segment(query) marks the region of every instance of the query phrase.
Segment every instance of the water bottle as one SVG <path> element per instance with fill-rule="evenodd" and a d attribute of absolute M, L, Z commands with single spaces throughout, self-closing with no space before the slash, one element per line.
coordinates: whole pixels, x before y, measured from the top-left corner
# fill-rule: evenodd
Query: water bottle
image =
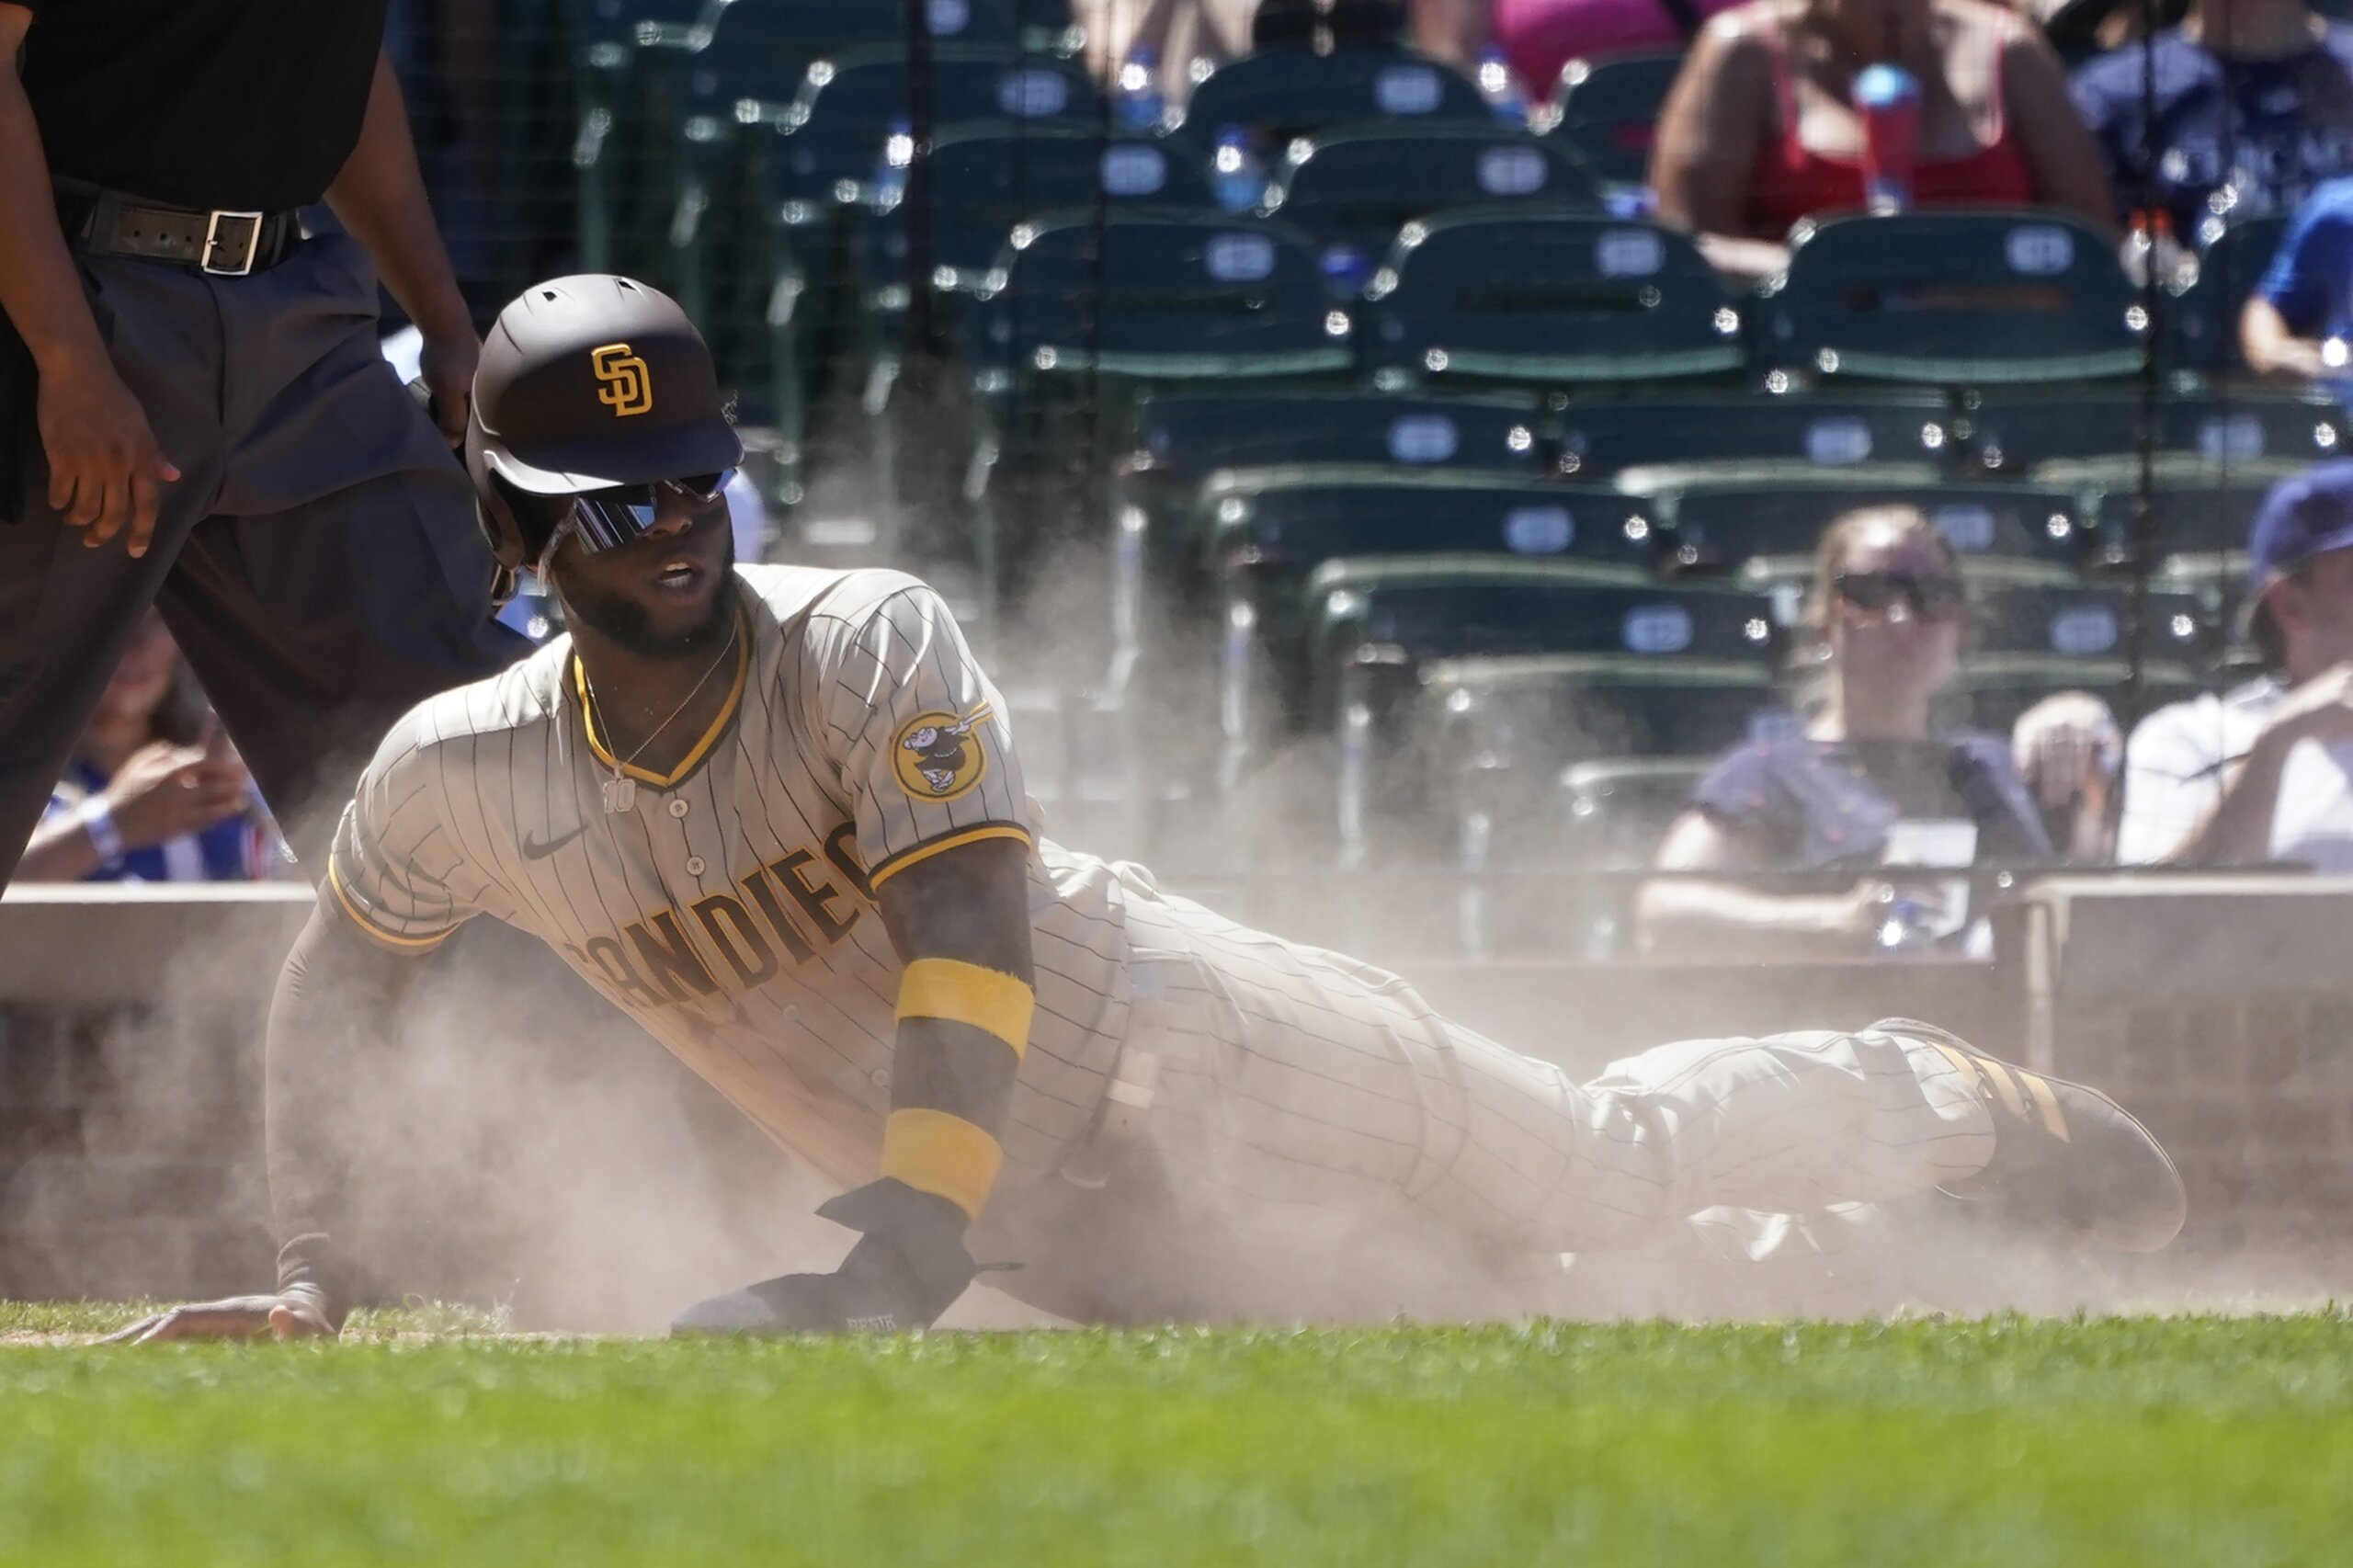
<path fill-rule="evenodd" d="M 1853 87 L 1854 107 L 1862 121 L 1865 136 L 1863 165 L 1866 207 L 1876 213 L 1901 212 L 1913 205 L 1913 187 L 1921 111 L 1921 96 L 1917 82 L 1900 66 L 1872 64 L 1857 74 Z"/>
<path fill-rule="evenodd" d="M 1529 105 L 1500 48 L 1490 42 L 1479 54 L 1475 78 L 1479 90 L 1497 119 L 1516 129 L 1525 129 L 1528 123 Z"/>
<path fill-rule="evenodd" d="M 908 169 L 913 161 L 914 146 L 910 123 L 904 119 L 892 121 L 871 183 L 871 201 L 878 210 L 894 209 L 904 198 L 907 183 Z"/>
<path fill-rule="evenodd" d="M 1160 84 L 1160 62 L 1156 51 L 1144 45 L 1132 49 L 1119 71 L 1113 105 L 1114 121 L 1120 130 L 1142 132 L 1158 130 L 1165 117 L 1165 103 Z"/>
<path fill-rule="evenodd" d="M 1222 128 L 1216 140 L 1211 179 L 1214 198 L 1222 210 L 1234 213 L 1249 211 L 1261 203 L 1267 188 L 1263 167 L 1252 148 L 1246 132 L 1236 127 Z"/>

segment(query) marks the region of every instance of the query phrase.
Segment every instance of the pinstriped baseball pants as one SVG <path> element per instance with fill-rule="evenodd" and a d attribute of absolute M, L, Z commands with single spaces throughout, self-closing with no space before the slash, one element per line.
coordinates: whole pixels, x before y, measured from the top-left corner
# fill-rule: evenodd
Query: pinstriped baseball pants
<path fill-rule="evenodd" d="M 1404 980 L 1353 960 L 1255 932 L 1181 898 L 1134 899 L 1127 911 L 1135 992 L 1122 1080 L 1150 1084 L 1142 1122 L 1171 1200 L 1244 1248 L 1255 1233 L 1298 1234 L 1319 1215 L 1372 1231 L 1392 1220 L 1490 1248 L 1547 1254 L 1638 1246 L 1708 1210 L 1802 1214 L 1897 1198 L 1972 1175 L 1992 1155 L 1989 1114 L 1966 1081 L 1938 1051 L 1883 1034 L 1819 1031 L 1670 1044 L 1614 1062 L 1600 1078 L 1580 1085 L 1556 1065 L 1512 1051 L 1436 1014 Z"/>

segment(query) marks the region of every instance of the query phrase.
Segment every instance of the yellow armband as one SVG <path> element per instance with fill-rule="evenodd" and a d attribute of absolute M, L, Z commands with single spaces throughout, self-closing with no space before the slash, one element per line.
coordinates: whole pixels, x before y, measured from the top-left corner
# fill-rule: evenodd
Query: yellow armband
<path fill-rule="evenodd" d="M 1035 994 L 1030 986 L 1008 973 L 950 959 L 923 958 L 907 964 L 898 996 L 896 1018 L 903 1022 L 910 1018 L 926 1017 L 961 1023 L 1006 1042 L 1018 1059 L 1024 1053 L 1035 1007 Z"/>
<path fill-rule="evenodd" d="M 978 1217 L 1002 1165 L 1002 1150 L 995 1138 L 983 1128 L 949 1112 L 926 1108 L 900 1108 L 890 1113 L 885 1125 L 880 1174 L 955 1203 L 970 1220 Z"/>

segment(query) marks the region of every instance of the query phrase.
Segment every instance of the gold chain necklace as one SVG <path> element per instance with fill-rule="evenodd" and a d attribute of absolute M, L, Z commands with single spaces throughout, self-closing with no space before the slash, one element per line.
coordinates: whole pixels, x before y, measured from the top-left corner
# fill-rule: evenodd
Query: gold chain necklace
<path fill-rule="evenodd" d="M 637 782 L 623 771 L 636 761 L 699 694 L 722 663 L 734 650 L 741 622 L 732 629 L 726 643 L 688 694 L 627 757 L 610 762 L 610 777 L 601 782 L 600 790 L 604 808 L 609 814 L 628 813 L 634 809 Z M 601 706 L 597 699 L 584 663 L 582 666 L 582 686 L 590 714 L 611 735 L 610 725 L 601 718 Z"/>

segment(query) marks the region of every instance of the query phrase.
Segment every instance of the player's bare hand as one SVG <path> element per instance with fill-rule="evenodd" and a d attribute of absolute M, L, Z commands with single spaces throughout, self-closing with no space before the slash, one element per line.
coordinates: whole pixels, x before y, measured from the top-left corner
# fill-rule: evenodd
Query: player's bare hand
<path fill-rule="evenodd" d="M 125 763 L 105 791 L 108 809 L 126 848 L 146 848 L 204 829 L 246 808 L 245 775 L 241 765 L 209 753 L 206 748 L 155 742 L 138 749 Z"/>
<path fill-rule="evenodd" d="M 480 344 L 469 326 L 425 335 L 419 360 L 419 373 L 431 395 L 430 407 L 439 430 L 453 449 L 463 445 L 468 423 L 472 382 L 480 354 Z"/>
<path fill-rule="evenodd" d="M 208 1302 L 178 1305 L 152 1314 L 105 1338 L 99 1343 L 140 1345 L 182 1339 L 256 1339 L 267 1335 L 278 1340 L 335 1336 L 335 1333 L 315 1303 L 297 1296 L 270 1294 L 228 1298 Z"/>
<path fill-rule="evenodd" d="M 142 556 L 149 547 L 156 521 L 159 486 L 180 479 L 180 471 L 165 457 L 140 404 L 109 363 L 100 358 L 44 365 L 39 379 L 36 419 L 50 471 L 48 501 L 70 524 L 85 530 L 85 545 L 96 549 L 122 535 L 131 556 Z"/>

